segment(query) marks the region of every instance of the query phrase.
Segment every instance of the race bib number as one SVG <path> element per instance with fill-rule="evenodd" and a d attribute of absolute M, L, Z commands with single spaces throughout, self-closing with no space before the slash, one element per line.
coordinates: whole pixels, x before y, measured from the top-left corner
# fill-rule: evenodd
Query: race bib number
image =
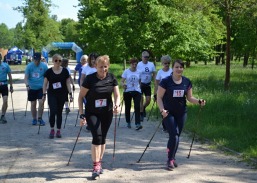
<path fill-rule="evenodd" d="M 107 106 L 107 99 L 97 99 L 99 100 L 95 100 L 95 106 L 96 108 L 103 107 Z"/>
<path fill-rule="evenodd" d="M 5 84 L 4 83 L 4 82 L 0 82 L 0 86 Z"/>
<path fill-rule="evenodd" d="M 173 97 L 183 97 L 184 95 L 184 90 L 174 90 L 173 93 Z"/>
<path fill-rule="evenodd" d="M 32 72 L 32 77 L 35 78 L 39 78 L 40 74 L 39 76 L 39 73 L 35 72 L 33 74 Z"/>
<path fill-rule="evenodd" d="M 51 84 L 53 85 L 53 89 L 63 88 L 62 87 L 61 82 L 59 82 Z"/>

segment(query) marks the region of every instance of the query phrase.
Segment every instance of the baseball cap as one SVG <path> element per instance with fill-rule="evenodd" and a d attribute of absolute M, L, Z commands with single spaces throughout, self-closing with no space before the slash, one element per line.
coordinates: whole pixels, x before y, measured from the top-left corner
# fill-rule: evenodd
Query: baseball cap
<path fill-rule="evenodd" d="M 35 52 L 33 56 L 33 59 L 36 60 L 41 60 L 41 53 L 39 52 Z"/>

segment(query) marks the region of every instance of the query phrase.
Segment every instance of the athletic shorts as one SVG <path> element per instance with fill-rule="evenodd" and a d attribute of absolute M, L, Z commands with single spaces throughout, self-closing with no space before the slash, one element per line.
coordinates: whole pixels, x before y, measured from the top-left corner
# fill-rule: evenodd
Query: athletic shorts
<path fill-rule="evenodd" d="M 28 92 L 28 101 L 36 101 L 38 99 L 42 99 L 43 93 L 43 89 L 34 90 L 30 89 Z"/>
<path fill-rule="evenodd" d="M 0 93 L 2 94 L 2 98 L 4 96 L 8 96 L 8 85 L 6 84 L 4 85 L 0 85 Z"/>
<path fill-rule="evenodd" d="M 144 94 L 146 96 L 151 96 L 151 83 L 146 83 L 148 84 L 143 83 L 142 82 L 140 86 L 141 88 L 142 96 Z"/>

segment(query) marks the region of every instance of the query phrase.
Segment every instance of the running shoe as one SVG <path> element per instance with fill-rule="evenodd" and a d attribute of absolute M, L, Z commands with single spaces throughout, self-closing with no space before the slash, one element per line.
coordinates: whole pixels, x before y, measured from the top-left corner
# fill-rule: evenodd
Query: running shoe
<path fill-rule="evenodd" d="M 38 119 L 39 125 L 41 126 L 45 126 L 45 121 L 44 123 L 43 119 Z"/>
<path fill-rule="evenodd" d="M 94 162 L 94 167 L 92 173 L 92 180 L 96 180 L 100 178 L 100 176 L 101 170 L 100 172 L 101 167 L 101 163 L 99 162 Z"/>
<path fill-rule="evenodd" d="M 50 139 L 53 139 L 54 137 L 55 132 L 54 129 L 51 129 L 49 136 Z"/>
<path fill-rule="evenodd" d="M 174 160 L 168 160 L 167 163 L 167 169 L 169 170 L 173 170 L 175 168 L 174 164 Z"/>
<path fill-rule="evenodd" d="M 5 117 L 5 116 L 2 115 L 0 119 L 0 123 L 5 124 L 7 123 L 7 121 Z"/>
<path fill-rule="evenodd" d="M 61 134 L 60 130 L 57 130 L 56 135 L 57 138 L 61 138 L 62 137 Z"/>
<path fill-rule="evenodd" d="M 143 128 L 143 126 L 139 124 L 140 125 L 136 125 L 136 130 L 139 130 Z"/>
<path fill-rule="evenodd" d="M 37 125 L 37 120 L 35 119 L 32 120 L 32 125 Z"/>

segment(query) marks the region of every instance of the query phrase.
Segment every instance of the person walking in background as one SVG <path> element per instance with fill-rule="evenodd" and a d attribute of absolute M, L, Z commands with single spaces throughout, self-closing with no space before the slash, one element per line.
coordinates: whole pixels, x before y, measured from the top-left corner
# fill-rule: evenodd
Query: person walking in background
<path fill-rule="evenodd" d="M 156 95 L 158 86 L 161 80 L 166 77 L 170 76 L 172 72 L 172 68 L 170 68 L 171 58 L 169 55 L 166 55 L 161 57 L 161 63 L 163 67 L 163 68 L 158 71 L 155 79 L 155 87 L 154 98 L 156 101 Z M 166 129 L 164 124 L 162 123 L 164 133 L 165 131 L 166 133 Z"/>
<path fill-rule="evenodd" d="M 96 72 L 95 64 L 96 58 L 97 60 L 98 54 L 96 53 L 93 53 L 89 54 L 88 60 L 88 64 L 84 67 L 82 69 L 80 83 L 82 84 L 86 76 L 88 75 Z"/>
<path fill-rule="evenodd" d="M 42 99 L 43 93 L 43 89 L 44 75 L 48 68 L 46 64 L 42 62 L 41 61 L 41 53 L 37 52 L 35 52 L 33 58 L 33 62 L 29 63 L 26 67 L 24 80 L 26 87 L 28 95 L 28 99 L 31 103 L 31 107 L 32 121 L 32 125 L 37 125 L 37 122 L 39 122 L 39 125 L 44 126 L 45 124 L 44 120 L 42 118 L 43 113 L 44 109 L 44 103 Z M 37 99 L 38 101 L 38 112 L 37 109 Z"/>
<path fill-rule="evenodd" d="M 106 138 L 107 134 L 112 122 L 113 117 L 113 113 L 118 114 L 120 107 L 120 95 L 118 86 L 118 82 L 114 75 L 108 72 L 110 65 L 110 60 L 108 55 L 105 55 L 97 57 L 96 62 L 96 66 L 97 72 L 94 73 L 87 76 L 81 86 L 81 87 L 78 99 L 80 119 L 80 125 L 82 126 L 86 124 L 90 127 L 91 133 L 93 138 L 91 148 L 91 154 L 93 162 L 93 166 L 92 179 L 95 179 L 100 176 L 100 173 L 103 173 L 102 165 L 102 161 L 105 150 L 106 144 Z M 83 111 L 83 98 L 86 97 L 85 111 Z M 114 94 L 114 105 L 112 99 L 112 94 Z"/>
<path fill-rule="evenodd" d="M 7 75 L 9 79 L 10 88 L 10 92 L 13 93 L 13 85 L 11 70 L 8 64 L 2 62 L 2 54 L 0 53 L 0 87 L 0 92 L 2 95 L 3 102 L 2 107 L 2 114 L 0 118 L 0 123 L 5 124 L 7 123 L 7 121 L 5 117 L 6 111 L 8 107 L 8 88 Z"/>
<path fill-rule="evenodd" d="M 71 76 L 71 71 L 69 67 L 68 68 L 69 60 L 65 58 L 63 58 L 61 64 L 62 67 L 68 70 L 70 77 L 69 75 L 70 79 L 70 83 L 72 84 L 72 90 L 75 91 L 75 87 L 74 82 Z M 65 110 L 66 114 L 69 114 L 70 110 L 69 106 L 68 93 L 65 100 Z"/>
<path fill-rule="evenodd" d="M 87 65 L 88 56 L 87 55 L 83 55 L 80 60 L 80 64 L 79 62 L 75 67 L 74 72 L 74 83 L 76 80 L 76 74 L 78 71 L 79 75 L 78 79 L 77 81 L 80 88 L 80 82 L 81 74 L 83 67 Z"/>
<path fill-rule="evenodd" d="M 134 102 L 134 106 L 135 120 L 136 130 L 142 129 L 142 126 L 140 120 L 140 103 L 141 99 L 140 78 L 140 72 L 136 70 L 138 62 L 139 61 L 135 58 L 131 58 L 129 62 L 130 62 L 130 68 L 127 69 L 123 72 L 121 81 L 124 91 L 123 95 L 124 99 L 125 107 L 125 116 L 128 128 L 131 128 L 130 113 L 131 107 L 131 103 L 132 97 Z"/>
<path fill-rule="evenodd" d="M 186 101 L 203 106 L 205 105 L 205 100 L 196 98 L 191 94 L 193 93 L 192 88 L 192 84 L 190 80 L 186 77 L 182 76 L 184 68 L 184 63 L 180 60 L 175 60 L 172 65 L 173 73 L 168 77 L 162 79 L 159 84 L 157 92 L 157 103 L 161 114 L 163 118 L 163 122 L 169 134 L 169 139 L 167 145 L 168 158 L 167 163 L 167 170 L 173 170 L 178 165 L 175 161 L 175 157 L 179 144 L 179 138 L 185 123 L 187 116 L 187 108 Z"/>
<path fill-rule="evenodd" d="M 150 55 L 148 51 L 143 51 L 142 54 L 142 61 L 139 62 L 137 66 L 137 70 L 141 73 L 141 89 L 142 93 L 140 109 L 140 119 L 142 122 L 145 116 L 146 118 L 146 110 L 145 112 L 146 107 L 150 104 L 151 98 L 151 82 L 153 77 L 155 80 L 156 72 L 155 65 L 151 62 L 149 61 L 149 57 Z M 144 100 L 143 93 L 145 96 L 145 103 Z"/>
<path fill-rule="evenodd" d="M 46 95 L 47 93 L 48 97 L 48 102 L 50 110 L 50 114 L 49 119 L 51 130 L 49 136 L 50 139 L 54 138 L 54 134 L 57 138 L 61 138 L 61 134 L 60 130 L 62 125 L 62 112 L 66 97 L 69 93 L 71 103 L 73 100 L 71 89 L 71 85 L 70 75 L 67 69 L 63 68 L 61 65 L 62 58 L 59 54 L 55 54 L 52 58 L 53 63 L 53 67 L 49 68 L 46 72 L 44 76 L 43 93 L 43 101 L 45 101 Z M 57 130 L 56 135 L 55 133 L 54 126 L 55 128 L 55 122 L 57 126 Z"/>

